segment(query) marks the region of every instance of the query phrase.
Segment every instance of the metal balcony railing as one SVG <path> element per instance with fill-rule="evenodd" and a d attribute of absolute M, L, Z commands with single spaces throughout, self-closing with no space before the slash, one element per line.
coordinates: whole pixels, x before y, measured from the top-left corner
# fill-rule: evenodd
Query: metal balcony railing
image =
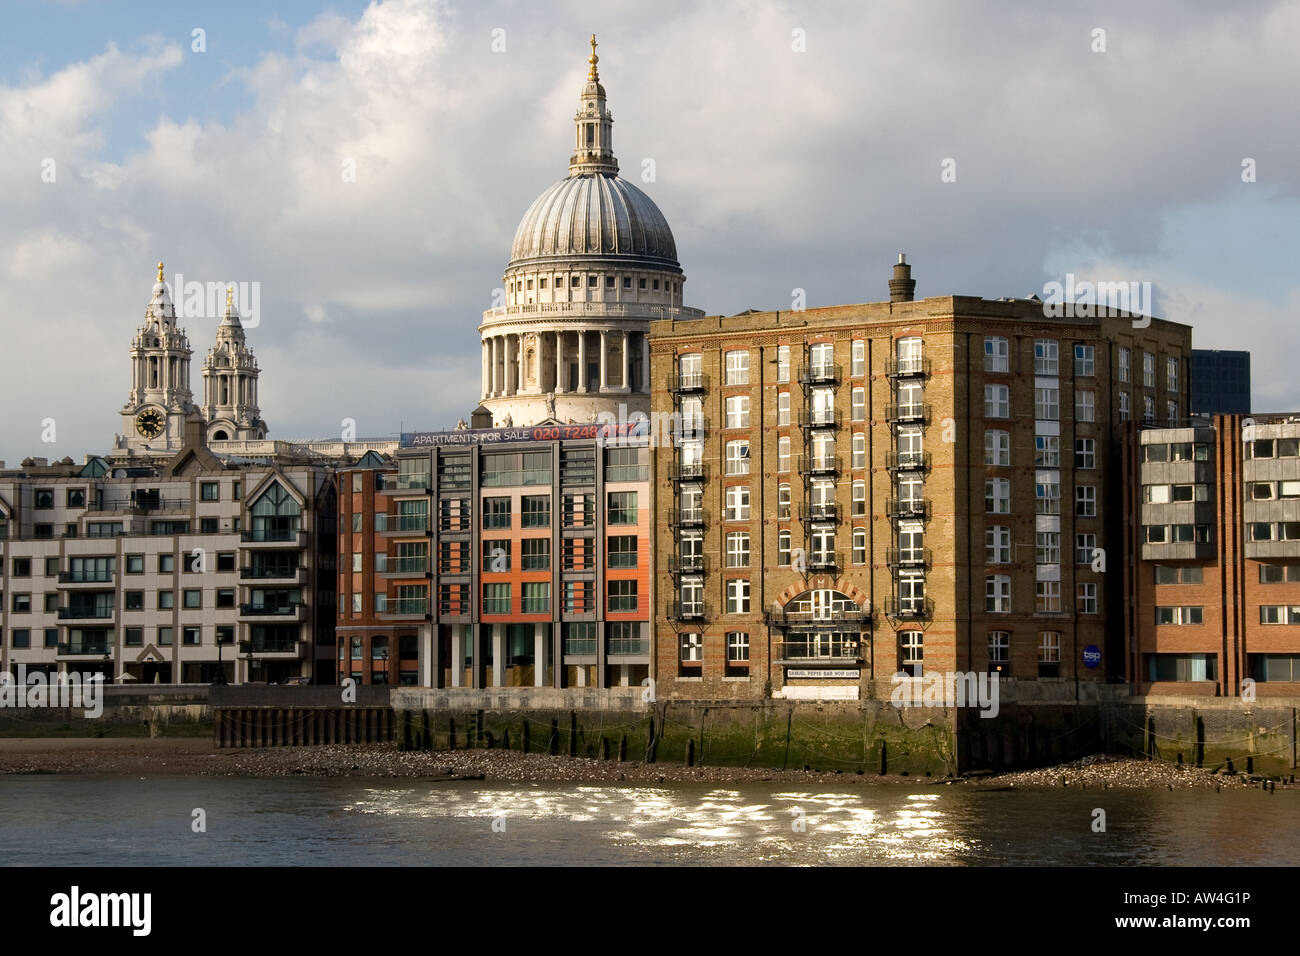
<path fill-rule="evenodd" d="M 102 606 L 89 606 L 61 607 L 57 608 L 57 619 L 62 620 L 104 620 L 113 619 L 115 608 L 111 605 L 106 607 Z"/>
<path fill-rule="evenodd" d="M 108 655 L 111 651 L 111 645 L 106 641 L 81 641 L 77 642 L 60 642 L 57 646 L 57 655 L 68 656 L 101 656 Z"/>
<path fill-rule="evenodd" d="M 64 584 L 97 583 L 107 583 L 111 584 L 114 580 L 114 572 L 97 572 L 60 572 L 58 576 L 59 583 Z"/>
<path fill-rule="evenodd" d="M 706 563 L 705 556 L 701 554 L 683 554 L 679 555 L 669 555 L 668 566 L 670 573 L 677 574 L 687 574 L 704 573 L 706 569 Z"/>
<path fill-rule="evenodd" d="M 279 653 L 289 653 L 296 652 L 302 643 L 301 639 L 281 637 L 262 637 L 238 641 L 238 653 L 242 654 Z"/>
<path fill-rule="evenodd" d="M 904 519 L 923 520 L 929 518 L 931 503 L 929 499 L 905 498 L 907 499 L 891 498 L 886 501 L 886 513 L 888 518 L 893 520 Z"/>
<path fill-rule="evenodd" d="M 304 605 L 302 601 L 277 604 L 262 604 L 240 603 L 239 608 L 240 615 L 245 617 L 254 616 L 283 617 L 296 615 Z"/>
<path fill-rule="evenodd" d="M 833 570 L 844 567 L 842 554 L 835 551 L 809 551 L 806 558 L 808 569 L 816 571 L 824 571 Z"/>
<path fill-rule="evenodd" d="M 261 528 L 241 532 L 241 541 L 254 543 L 273 542 L 290 542 L 296 540 L 302 529 Z"/>
<path fill-rule="evenodd" d="M 891 451 L 886 453 L 886 468 L 891 471 L 928 471 L 930 467 L 930 454 L 926 452 L 901 452 Z"/>
<path fill-rule="evenodd" d="M 802 475 L 834 476 L 840 473 L 842 466 L 842 459 L 838 456 L 800 456 L 798 460 L 798 472 Z"/>
<path fill-rule="evenodd" d="M 801 611 L 772 608 L 764 612 L 765 623 L 769 626 L 781 629 L 811 629 L 832 630 L 846 628 L 855 628 L 870 622 L 871 616 L 869 610 L 844 608 L 832 609 L 819 609 L 815 611 Z"/>
<path fill-rule="evenodd" d="M 862 660 L 862 645 L 860 641 L 815 639 L 804 641 L 789 641 L 781 642 L 776 645 L 779 659 L 791 662 L 838 661 L 845 662 Z"/>
<path fill-rule="evenodd" d="M 707 375 L 701 371 L 695 371 L 683 372 L 679 371 L 670 376 L 667 383 L 667 390 L 673 393 L 682 393 L 699 392 L 707 389 L 709 383 Z"/>
<path fill-rule="evenodd" d="M 842 367 L 833 363 L 815 363 L 801 366 L 798 372 L 798 381 L 803 385 L 826 385 L 838 383 L 842 380 Z"/>
<path fill-rule="evenodd" d="M 383 531 L 387 533 L 423 533 L 429 530 L 429 518 L 427 514 L 404 515 L 397 515 L 389 514 L 386 526 Z"/>
<path fill-rule="evenodd" d="M 693 602 L 671 601 L 667 603 L 666 614 L 667 618 L 672 621 L 694 621 L 706 619 L 709 615 L 707 606 L 703 601 Z"/>
<path fill-rule="evenodd" d="M 798 416 L 798 424 L 803 430 L 826 429 L 838 429 L 844 421 L 840 412 L 835 409 L 818 409 L 810 410 L 806 409 L 801 411 Z"/>
<path fill-rule="evenodd" d="M 837 503 L 810 504 L 806 503 L 800 506 L 800 520 L 804 522 L 831 522 L 836 523 L 841 519 Z"/>
<path fill-rule="evenodd" d="M 240 568 L 240 580 L 295 579 L 307 568 L 301 564 L 294 566 L 252 566 Z"/>
<path fill-rule="evenodd" d="M 703 509 L 693 509 L 689 510 L 675 510 L 671 512 L 669 521 L 670 527 L 674 530 L 690 528 L 700 528 L 705 526 L 707 522 L 707 512 Z"/>
<path fill-rule="evenodd" d="M 928 423 L 931 419 L 931 405 L 924 403 L 891 403 L 886 405 L 885 420 L 892 424 L 907 423 Z"/>
<path fill-rule="evenodd" d="M 885 601 L 885 613 L 888 617 L 903 620 L 926 620 L 932 618 L 934 606 L 932 599 L 927 598 L 915 598 L 909 597 L 903 598 L 892 596 Z"/>
<path fill-rule="evenodd" d="M 886 554 L 887 565 L 891 568 L 929 568 L 931 563 L 931 551 L 927 548 L 889 548 Z"/>
<path fill-rule="evenodd" d="M 669 480 L 673 482 L 692 481 L 701 481 L 705 479 L 707 471 L 703 461 L 674 462 L 669 468 Z"/>
<path fill-rule="evenodd" d="M 885 365 L 885 371 L 887 376 L 896 378 L 901 377 L 928 377 L 932 368 L 928 358 L 902 358 L 894 357 L 886 360 Z"/>

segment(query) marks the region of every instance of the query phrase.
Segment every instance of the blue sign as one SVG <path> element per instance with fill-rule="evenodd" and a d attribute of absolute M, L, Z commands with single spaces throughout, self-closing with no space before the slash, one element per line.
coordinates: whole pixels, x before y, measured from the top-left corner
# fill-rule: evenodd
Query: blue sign
<path fill-rule="evenodd" d="M 1094 645 L 1089 645 L 1082 650 L 1082 659 L 1085 666 L 1091 669 L 1096 667 L 1100 664 L 1102 655 L 1100 649 Z"/>

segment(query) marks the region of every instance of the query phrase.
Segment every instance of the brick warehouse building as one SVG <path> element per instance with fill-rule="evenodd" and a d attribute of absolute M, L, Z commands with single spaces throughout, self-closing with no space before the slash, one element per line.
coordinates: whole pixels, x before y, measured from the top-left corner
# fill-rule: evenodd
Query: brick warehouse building
<path fill-rule="evenodd" d="M 1300 415 L 1224 416 L 1201 419 L 1184 428 L 1134 427 L 1124 460 L 1126 506 L 1138 519 L 1126 528 L 1126 619 L 1133 639 L 1125 660 L 1125 674 L 1138 694 L 1241 697 L 1245 678 L 1253 679 L 1258 697 L 1295 696 L 1300 690 L 1300 637 L 1293 625 L 1300 624 Z"/>
<path fill-rule="evenodd" d="M 377 455 L 339 473 L 340 493 L 338 653 L 340 676 L 437 688 L 538 687 L 635 687 L 649 676 L 651 619 L 649 441 L 624 427 L 599 425 L 551 425 L 517 429 L 473 429 L 405 434 L 393 465 L 384 468 Z"/>
<path fill-rule="evenodd" d="M 668 519 L 657 530 L 655 568 L 662 607 L 655 632 L 658 693 L 668 698 L 887 698 L 894 673 L 992 669 L 1050 699 L 1077 700 L 1079 684 L 1123 672 L 1124 630 L 1122 576 L 1103 569 L 1123 552 L 1119 436 L 1126 419 L 1179 421 L 1187 410 L 1190 327 L 1155 318 L 1049 318 L 1042 302 L 950 296 L 913 301 L 910 267 L 899 257 L 888 302 L 655 322 L 652 327 L 653 412 L 681 417 L 677 439 L 656 457 L 654 485 Z M 1103 651 L 1100 667 L 1084 667 L 1080 654 L 1092 645 Z"/>

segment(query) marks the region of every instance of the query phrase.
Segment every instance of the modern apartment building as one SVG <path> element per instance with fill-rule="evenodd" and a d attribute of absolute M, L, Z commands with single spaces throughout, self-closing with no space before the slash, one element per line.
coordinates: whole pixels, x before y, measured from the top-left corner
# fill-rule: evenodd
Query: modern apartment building
<path fill-rule="evenodd" d="M 0 473 L 0 626 L 3 630 L 0 670 L 98 672 L 110 680 L 148 683 L 279 682 L 296 676 L 328 682 L 332 678 L 335 494 L 331 469 L 319 464 L 286 460 L 226 460 L 201 446 L 201 425 L 192 421 L 190 442 L 170 460 L 122 467 L 92 456 L 83 464 L 34 462 Z"/>
<path fill-rule="evenodd" d="M 658 693 L 668 697 L 851 699 L 887 695 L 892 674 L 988 669 L 1019 683 L 1036 682 L 1040 695 L 1076 700 L 1080 684 L 1123 669 L 1119 435 L 1126 420 L 1181 423 L 1187 414 L 1190 328 L 1141 315 L 1052 317 L 1040 301 L 945 296 L 914 301 L 910 268 L 900 256 L 887 302 L 654 322 L 651 329 L 652 411 L 677 420 L 675 439 L 657 455 L 654 486 L 668 520 L 657 529 L 655 576 L 662 596 L 656 646 Z"/>
<path fill-rule="evenodd" d="M 1203 419 L 1183 428 L 1134 427 L 1124 463 L 1129 510 L 1138 518 L 1126 532 L 1126 606 L 1131 640 L 1125 662 L 1125 675 L 1142 694 L 1295 696 L 1300 690 L 1300 626 L 1300 415 L 1227 416 Z"/>
<path fill-rule="evenodd" d="M 404 434 L 393 467 L 378 467 L 375 458 L 339 473 L 340 493 L 338 657 L 340 676 L 440 688 L 638 686 L 649 676 L 652 598 L 650 568 L 652 512 L 648 439 L 634 426 L 552 425 L 520 429 L 475 429 Z"/>

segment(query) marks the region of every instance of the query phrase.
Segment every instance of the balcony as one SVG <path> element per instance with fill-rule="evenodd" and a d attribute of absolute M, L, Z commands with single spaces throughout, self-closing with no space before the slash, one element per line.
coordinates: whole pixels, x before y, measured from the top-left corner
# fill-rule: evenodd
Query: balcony
<path fill-rule="evenodd" d="M 839 428 L 843 422 L 842 414 L 837 409 L 820 409 L 808 410 L 801 410 L 798 416 L 798 423 L 800 428 L 806 431 L 818 429 L 834 430 Z"/>
<path fill-rule="evenodd" d="M 843 567 L 843 555 L 838 551 L 809 551 L 806 558 L 807 566 L 810 571 L 833 571 Z"/>
<path fill-rule="evenodd" d="M 113 584 L 115 577 L 113 572 L 60 572 L 57 579 L 61 585 L 75 586 L 80 585 L 96 585 Z"/>
<path fill-rule="evenodd" d="M 238 655 L 287 655 L 295 657 L 299 656 L 301 646 L 306 642 L 299 638 L 271 637 L 264 637 L 238 641 Z"/>
<path fill-rule="evenodd" d="M 401 491 L 414 490 L 429 490 L 432 486 L 431 474 L 426 472 L 403 474 L 399 473 L 391 487 Z"/>
<path fill-rule="evenodd" d="M 239 608 L 239 618 L 273 618 L 281 620 L 286 619 L 296 621 L 301 620 L 301 613 L 305 603 L 299 601 L 283 603 L 261 604 L 240 603 Z"/>
<path fill-rule="evenodd" d="M 307 537 L 305 530 L 297 529 L 265 528 L 245 531 L 241 532 L 241 542 L 245 544 L 252 544 L 262 546 L 276 546 L 302 548 L 306 547 Z"/>
<path fill-rule="evenodd" d="M 644 637 L 632 638 L 620 638 L 608 637 L 607 642 L 607 657 L 612 658 L 637 657 L 648 657 L 650 650 L 650 640 Z"/>
<path fill-rule="evenodd" d="M 870 622 L 871 616 L 869 611 L 861 609 L 835 608 L 829 609 L 820 608 L 814 611 L 802 611 L 773 608 L 764 612 L 764 621 L 768 626 L 784 630 L 809 630 L 828 631 L 850 629 L 856 629 Z"/>
<path fill-rule="evenodd" d="M 707 471 L 703 461 L 690 461 L 688 462 L 678 462 L 670 465 L 668 477 L 671 482 L 702 481 L 706 478 Z"/>
<path fill-rule="evenodd" d="M 842 379 L 842 367 L 832 363 L 820 363 L 800 366 L 798 373 L 798 380 L 801 385 L 833 385 L 839 383 Z"/>
<path fill-rule="evenodd" d="M 675 444 L 679 445 L 686 441 L 702 441 L 706 436 L 709 429 L 709 419 L 703 415 L 697 415 L 682 416 L 671 431 L 671 436 Z"/>
<path fill-rule="evenodd" d="M 928 471 L 930 467 L 930 456 L 928 452 L 899 452 L 891 451 L 886 453 L 886 468 L 892 472 L 901 471 Z"/>
<path fill-rule="evenodd" d="M 886 513 L 888 518 L 892 520 L 924 520 L 929 518 L 931 503 L 929 499 L 900 498 L 891 498 L 886 501 Z"/>
<path fill-rule="evenodd" d="M 379 533 L 387 535 L 411 535 L 428 534 L 430 526 L 428 514 L 402 515 L 389 514 L 385 526 Z"/>
<path fill-rule="evenodd" d="M 389 600 L 383 610 L 377 610 L 375 615 L 386 620 L 403 619 L 422 619 L 428 616 L 429 602 L 428 598 L 404 598 Z"/>
<path fill-rule="evenodd" d="M 73 642 L 60 642 L 57 646 L 57 656 L 61 657 L 82 656 L 80 657 L 93 656 L 104 657 L 112 653 L 112 644 L 106 637 L 105 639 Z"/>
<path fill-rule="evenodd" d="M 57 618 L 61 621 L 90 621 L 102 623 L 112 622 L 115 615 L 115 608 L 111 605 L 106 607 L 94 606 L 81 606 L 61 607 L 57 608 Z"/>
<path fill-rule="evenodd" d="M 668 559 L 668 567 L 671 574 L 697 574 L 705 572 L 707 564 L 704 554 L 683 554 L 679 555 L 670 555 Z"/>
<path fill-rule="evenodd" d="M 385 563 L 376 568 L 376 573 L 381 577 L 388 578 L 408 576 L 425 576 L 430 569 L 428 557 L 403 557 L 401 558 L 391 558 Z"/>
<path fill-rule="evenodd" d="M 787 641 L 776 644 L 777 663 L 805 665 L 812 664 L 859 664 L 863 659 L 861 642 L 852 640 L 827 640 L 825 637 L 803 641 Z"/>
<path fill-rule="evenodd" d="M 839 509 L 837 503 L 817 503 L 811 504 L 805 503 L 800 506 L 800 520 L 806 523 L 822 522 L 827 523 L 836 523 L 840 520 Z"/>
<path fill-rule="evenodd" d="M 843 462 L 839 456 L 800 456 L 798 460 L 798 472 L 805 476 L 823 476 L 832 477 L 840 474 Z"/>
<path fill-rule="evenodd" d="M 692 509 L 688 510 L 674 510 L 670 516 L 669 524 L 674 533 L 681 529 L 702 528 L 707 524 L 707 512 L 703 509 Z"/>
<path fill-rule="evenodd" d="M 931 370 L 930 359 L 910 357 L 904 358 L 893 357 L 886 360 L 885 365 L 885 372 L 888 377 L 893 378 L 920 377 L 929 377 Z"/>
<path fill-rule="evenodd" d="M 892 569 L 902 568 L 907 569 L 928 569 L 931 564 L 931 551 L 927 548 L 909 548 L 905 549 L 891 548 L 886 551 L 886 563 Z"/>
<path fill-rule="evenodd" d="M 934 605 L 932 600 L 928 598 L 912 598 L 888 597 L 885 603 L 885 613 L 888 617 L 899 620 L 929 620 L 933 614 Z"/>
<path fill-rule="evenodd" d="M 705 373 L 698 371 L 679 372 L 669 376 L 667 384 L 668 391 L 675 394 L 703 392 L 709 387 L 709 381 Z"/>
<path fill-rule="evenodd" d="M 885 414 L 886 421 L 892 424 L 927 424 L 931 419 L 931 405 L 923 403 L 891 403 L 886 405 Z"/>
<path fill-rule="evenodd" d="M 471 515 L 466 514 L 462 515 L 439 515 L 438 525 L 440 533 L 449 533 L 468 532 L 472 531 Z"/>
<path fill-rule="evenodd" d="M 708 618 L 709 614 L 707 605 L 703 601 L 690 602 L 672 601 L 667 604 L 666 615 L 670 621 L 702 621 Z"/>
<path fill-rule="evenodd" d="M 249 566 L 240 568 L 240 580 L 258 581 L 305 585 L 307 568 L 301 565 L 293 566 Z"/>

